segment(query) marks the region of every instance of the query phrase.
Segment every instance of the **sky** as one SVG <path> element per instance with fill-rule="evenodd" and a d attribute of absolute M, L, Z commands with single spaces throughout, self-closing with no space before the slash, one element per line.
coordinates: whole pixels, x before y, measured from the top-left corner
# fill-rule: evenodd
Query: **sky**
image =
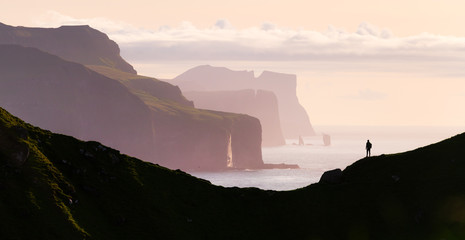
<path fill-rule="evenodd" d="M 364 125 L 465 126 L 465 112 L 462 106 L 465 101 L 465 13 L 465 0 L 353 0 L 301 1 L 249 0 L 223 1 L 219 0 L 179 1 L 147 1 L 143 0 L 125 1 L 63 1 L 53 0 L 31 1 L 10 1 L 0 0 L 0 23 L 16 26 L 57 27 L 61 25 L 89 25 L 106 33 L 120 45 L 122 55 L 142 74 L 160 78 L 171 78 L 197 65 L 204 64 L 227 67 L 236 70 L 254 70 L 256 75 L 265 70 L 297 74 L 298 81 L 298 94 L 300 102 L 306 109 L 314 125 Z"/>

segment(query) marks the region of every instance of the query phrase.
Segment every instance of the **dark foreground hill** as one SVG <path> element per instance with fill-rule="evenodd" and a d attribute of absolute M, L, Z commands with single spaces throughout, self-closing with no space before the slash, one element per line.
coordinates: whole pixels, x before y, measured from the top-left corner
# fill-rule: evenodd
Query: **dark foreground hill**
<path fill-rule="evenodd" d="M 265 191 L 257 189 L 222 188 L 178 171 L 171 170 L 124 155 L 97 142 L 83 142 L 67 136 L 54 134 L 29 125 L 0 108 L 0 239 L 465 239 L 465 133 L 431 146 L 400 154 L 379 156 L 361 160 L 344 170 L 335 182 L 314 184 L 302 189 L 286 192 Z"/>
<path fill-rule="evenodd" d="M 0 239 L 176 239 L 222 237 L 226 238 L 232 234 L 225 231 L 232 227 L 238 229 L 244 223 L 240 218 L 231 219 L 230 216 L 245 216 L 252 205 L 259 207 L 260 203 L 251 201 L 256 196 L 263 196 L 267 194 L 256 189 L 244 190 L 225 189 L 211 185 L 208 181 L 195 178 L 180 171 L 174 171 L 124 155 L 97 142 L 83 142 L 70 137 L 51 133 L 24 123 L 0 108 L 0 213 Z M 243 230 L 238 230 L 233 236 L 247 236 Z M 248 195 L 254 196 L 244 202 Z"/>

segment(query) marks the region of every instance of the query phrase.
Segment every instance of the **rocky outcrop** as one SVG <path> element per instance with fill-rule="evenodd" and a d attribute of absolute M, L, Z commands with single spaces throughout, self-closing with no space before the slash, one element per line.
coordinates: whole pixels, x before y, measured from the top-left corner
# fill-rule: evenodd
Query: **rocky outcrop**
<path fill-rule="evenodd" d="M 320 179 L 319 183 L 323 183 L 332 184 L 340 183 L 342 179 L 342 170 L 340 169 L 335 169 L 328 171 L 324 172 Z"/>
<path fill-rule="evenodd" d="M 23 165 L 27 160 L 29 156 L 30 152 L 29 148 L 27 144 L 21 141 L 25 138 L 27 138 L 27 133 L 25 136 L 23 132 L 28 132 L 24 128 L 16 126 L 12 126 L 12 130 L 14 136 L 8 135 L 3 133 L 5 126 L 0 126 L 0 142 L 0 153 L 1 151 L 0 158 L 6 159 L 6 167 L 19 167 Z M 0 111 L 4 111 L 1 108 Z"/>
<path fill-rule="evenodd" d="M 34 48 L 28 48 L 16 45 L 0 45 L 0 103 L 2 107 L 31 123 L 56 132 L 74 136 L 84 140 L 95 140 L 139 158 L 173 168 L 188 170 L 223 170 L 228 168 L 228 146 L 232 148 L 232 168 L 236 165 L 245 168 L 258 168 L 263 165 L 260 146 L 261 138 L 261 129 L 258 119 L 245 115 L 209 111 L 196 109 L 180 93 L 179 89 L 169 84 L 144 78 L 123 79 L 116 80 L 106 77 L 80 64 L 67 61 Z"/>
<path fill-rule="evenodd" d="M 120 50 L 117 44 L 113 41 L 109 39 L 107 35 L 86 25 L 84 26 L 64 26 L 57 28 L 38 28 L 16 27 L 5 25 L 0 23 L 0 44 L 17 44 L 28 47 L 33 47 L 60 57 L 64 59 L 86 65 L 95 65 L 106 66 L 118 69 L 125 72 L 136 73 L 133 67 L 124 60 L 120 55 Z"/>
<path fill-rule="evenodd" d="M 249 89 L 260 89 L 270 91 L 276 94 L 278 101 L 281 126 L 285 138 L 296 138 L 300 135 L 313 135 L 314 131 L 312 127 L 305 109 L 299 103 L 296 92 L 297 83 L 296 76 L 291 74 L 286 74 L 264 71 L 257 79 L 252 71 L 235 71 L 222 67 L 214 67 L 206 65 L 196 67 L 189 70 L 171 80 L 172 83 L 179 86 L 183 92 L 196 91 L 225 91 Z"/>
<path fill-rule="evenodd" d="M 197 108 L 246 114 L 255 117 L 259 119 L 262 127 L 262 146 L 267 147 L 284 145 L 285 141 L 281 130 L 281 126 L 279 117 L 278 102 L 274 93 L 269 91 L 248 89 L 250 90 L 224 91 L 187 92 L 183 93 L 188 99 L 192 100 Z"/>

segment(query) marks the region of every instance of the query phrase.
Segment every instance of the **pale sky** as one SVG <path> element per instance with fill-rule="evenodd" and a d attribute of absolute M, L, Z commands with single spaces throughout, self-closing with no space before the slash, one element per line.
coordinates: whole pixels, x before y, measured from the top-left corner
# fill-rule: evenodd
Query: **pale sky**
<path fill-rule="evenodd" d="M 334 25 L 349 31 L 354 31 L 360 22 L 369 22 L 375 25 L 395 30 L 396 35 L 401 36 L 411 35 L 427 32 L 444 35 L 465 36 L 465 29 L 462 25 L 465 21 L 465 1 L 461 0 L 315 0 L 237 0 L 233 1 L 215 0 L 198 0 L 194 1 L 178 0 L 163 1 L 143 0 L 87 0 L 73 1 L 59 0 L 23 1 L 0 0 L 1 5 L 0 12 L 1 20 L 12 25 L 34 25 L 37 19 L 49 11 L 55 11 L 67 16 L 78 18 L 90 18 L 103 17 L 116 21 L 120 21 L 149 29 L 155 29 L 164 25 L 175 26 L 186 20 L 192 22 L 199 27 L 207 27 L 219 19 L 227 19 L 238 28 L 243 28 L 260 25 L 264 22 L 271 22 L 281 26 L 321 31 L 325 30 L 328 25 Z"/>
<path fill-rule="evenodd" d="M 256 70 L 256 75 L 265 70 L 298 74 L 298 97 L 309 114 L 313 125 L 465 125 L 465 112 L 462 106 L 465 101 L 465 15 L 465 0 L 328 0 L 324 1 L 302 0 L 273 1 L 249 0 L 223 1 L 215 0 L 185 1 L 151 1 L 145 0 L 123 1 L 118 0 L 106 1 L 85 0 L 77 1 L 50 0 L 34 1 L 10 1 L 0 0 L 0 22 L 10 25 L 57 27 L 63 24 L 88 24 L 106 33 L 119 44 L 123 55 L 142 74 L 163 78 L 173 77 L 196 65 L 205 64 L 228 67 L 237 70 Z"/>

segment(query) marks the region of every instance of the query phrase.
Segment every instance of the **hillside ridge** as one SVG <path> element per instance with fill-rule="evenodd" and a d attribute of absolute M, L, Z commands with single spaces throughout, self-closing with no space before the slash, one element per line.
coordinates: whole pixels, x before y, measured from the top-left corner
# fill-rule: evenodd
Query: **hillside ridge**
<path fill-rule="evenodd" d="M 225 188 L 212 185 L 207 181 L 196 178 L 177 170 L 171 170 L 126 156 L 97 142 L 83 142 L 67 136 L 52 133 L 27 124 L 0 108 L 0 212 L 0 238 L 5 239 L 183 239 L 255 239 L 259 238 L 276 239 L 442 239 L 462 239 L 465 235 L 465 222 L 461 216 L 465 199 L 465 164 L 464 157 L 465 133 L 428 146 L 404 153 L 377 156 L 360 160 L 344 170 L 342 180 L 338 183 L 316 183 L 304 188 L 286 192 L 266 191 L 253 188 Z"/>
<path fill-rule="evenodd" d="M 28 47 L 34 47 L 60 57 L 66 60 L 76 62 L 85 65 L 97 65 L 106 66 L 118 69 L 125 72 L 136 73 L 133 67 L 120 56 L 120 50 L 118 45 L 105 34 L 87 25 L 73 26 L 63 26 L 56 28 L 46 28 L 16 27 L 0 24 L 0 44 L 16 44 Z"/>

